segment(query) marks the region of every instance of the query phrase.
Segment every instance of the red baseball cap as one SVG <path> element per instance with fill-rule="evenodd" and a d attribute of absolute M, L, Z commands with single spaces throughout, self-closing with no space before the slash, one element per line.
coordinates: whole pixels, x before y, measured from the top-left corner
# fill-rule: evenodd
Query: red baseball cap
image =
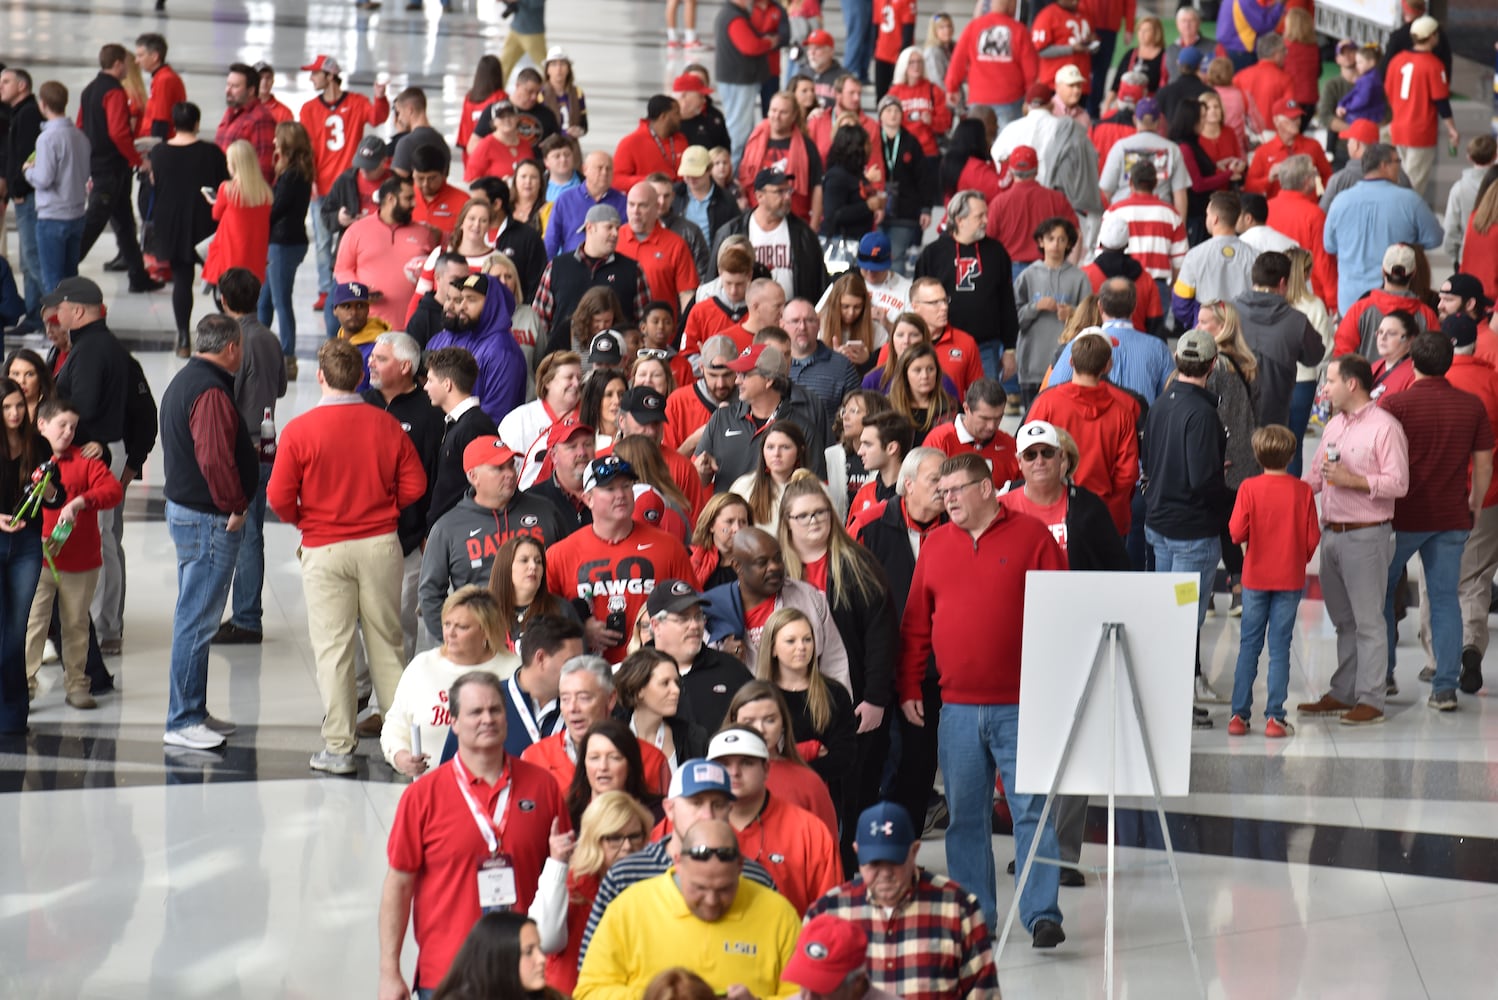
<path fill-rule="evenodd" d="M 1007 161 L 1010 169 L 1025 172 L 1038 171 L 1038 154 L 1031 146 L 1020 145 L 1014 148 L 1010 153 Z"/>
<path fill-rule="evenodd" d="M 1344 141 L 1357 141 L 1365 145 L 1376 144 L 1379 140 L 1379 129 L 1371 120 L 1361 119 L 1349 125 L 1341 134 Z"/>
<path fill-rule="evenodd" d="M 1050 85 L 1042 82 L 1035 82 L 1027 89 L 1025 100 L 1027 104 L 1048 103 L 1054 99 L 1055 91 Z"/>
<path fill-rule="evenodd" d="M 1301 105 L 1290 97 L 1281 97 L 1273 103 L 1270 116 L 1275 117 L 1300 118 L 1302 110 Z"/>
<path fill-rule="evenodd" d="M 340 75 L 340 66 L 334 58 L 324 53 L 316 56 L 312 62 L 301 67 L 302 71 L 315 72 L 325 72 L 335 76 Z"/>
<path fill-rule="evenodd" d="M 503 466 L 508 464 L 512 465 L 517 454 L 496 436 L 489 435 L 476 438 L 465 447 L 463 454 L 463 465 L 465 473 L 471 472 L 478 468 L 488 465 Z"/>
<path fill-rule="evenodd" d="M 712 93 L 712 89 L 696 73 L 683 73 L 675 78 L 672 83 L 672 91 L 678 93 L 696 92 L 701 93 Z"/>
<path fill-rule="evenodd" d="M 548 428 L 547 441 L 548 450 L 557 444 L 564 442 L 581 433 L 592 436 L 596 433 L 593 427 L 579 423 L 564 423 L 559 421 L 554 423 Z"/>
<path fill-rule="evenodd" d="M 1119 85 L 1118 94 L 1118 99 L 1123 102 L 1136 103 L 1147 95 L 1145 85 L 1125 80 L 1121 80 Z"/>
<path fill-rule="evenodd" d="M 834 40 L 830 33 L 824 30 L 819 29 L 812 32 L 805 38 L 804 45 L 807 46 L 834 47 Z"/>
<path fill-rule="evenodd" d="M 825 912 L 807 922 L 798 937 L 793 955 L 780 975 L 782 979 L 817 994 L 828 994 L 837 990 L 851 973 L 867 964 L 868 939 L 864 931 L 855 923 Z"/>

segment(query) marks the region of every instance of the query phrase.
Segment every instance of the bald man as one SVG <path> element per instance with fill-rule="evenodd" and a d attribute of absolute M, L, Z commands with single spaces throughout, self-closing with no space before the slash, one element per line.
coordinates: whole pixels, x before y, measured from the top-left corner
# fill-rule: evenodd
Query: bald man
<path fill-rule="evenodd" d="M 583 165 L 583 184 L 563 192 L 554 203 L 544 240 L 547 258 L 555 258 L 559 254 L 573 251 L 581 244 L 583 236 L 581 228 L 589 209 L 595 205 L 604 204 L 613 207 L 621 219 L 627 215 L 626 195 L 613 187 L 614 159 L 608 152 L 594 151 L 585 158 Z"/>
<path fill-rule="evenodd" d="M 690 249 L 682 238 L 660 223 L 660 196 L 650 181 L 642 180 L 629 189 L 626 202 L 627 225 L 621 230 L 615 251 L 636 261 L 645 278 L 652 299 L 673 303 L 678 313 L 691 302 L 699 283 L 698 273 Z"/>

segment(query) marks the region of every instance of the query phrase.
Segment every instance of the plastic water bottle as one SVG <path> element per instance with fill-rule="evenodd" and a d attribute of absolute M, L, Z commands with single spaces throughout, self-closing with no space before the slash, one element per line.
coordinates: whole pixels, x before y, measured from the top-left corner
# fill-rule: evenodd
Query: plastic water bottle
<path fill-rule="evenodd" d="M 276 429 L 272 409 L 268 407 L 264 411 L 264 415 L 260 429 L 259 459 L 262 464 L 273 464 L 276 448 Z"/>

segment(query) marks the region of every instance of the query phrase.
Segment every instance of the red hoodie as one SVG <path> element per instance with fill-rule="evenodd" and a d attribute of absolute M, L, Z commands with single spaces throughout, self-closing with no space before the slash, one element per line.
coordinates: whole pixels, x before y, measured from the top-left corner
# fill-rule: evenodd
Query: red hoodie
<path fill-rule="evenodd" d="M 965 531 L 950 522 L 928 533 L 918 556 L 901 625 L 901 645 L 897 684 L 900 702 L 921 700 L 921 686 L 930 656 L 934 653 L 944 702 L 955 704 L 1005 705 L 1019 702 L 1022 624 L 1026 576 L 1029 570 L 1066 570 L 1066 558 L 1045 525 L 1038 520 L 1000 507 L 991 525 L 975 540 Z M 926 726 L 936 725 L 935 719 L 926 719 Z"/>
<path fill-rule="evenodd" d="M 944 88 L 949 93 L 957 92 L 965 82 L 968 87 L 968 101 L 972 104 L 1009 104 L 1021 101 L 1030 85 L 1039 79 L 1039 60 L 1027 26 L 1005 14 L 991 13 L 971 21 L 958 40 L 948 67 Z"/>
<path fill-rule="evenodd" d="M 1342 318 L 1335 334 L 1333 358 L 1348 353 L 1362 353 L 1372 362 L 1379 358 L 1376 350 L 1363 351 L 1364 343 L 1373 344 L 1377 328 L 1383 317 L 1397 310 L 1413 313 L 1419 326 L 1426 330 L 1439 330 L 1440 322 L 1435 312 L 1422 301 L 1412 296 L 1395 294 L 1379 288 L 1372 290 L 1357 300 Z"/>
<path fill-rule="evenodd" d="M 1090 387 L 1071 382 L 1059 385 L 1040 394 L 1032 405 L 1026 420 L 1043 420 L 1067 431 L 1076 441 L 1080 455 L 1078 467 L 1071 473 L 1074 481 L 1097 495 L 1105 502 L 1120 535 L 1128 534 L 1131 518 L 1131 502 L 1139 475 L 1138 433 L 1138 404 L 1128 393 L 1108 383 Z"/>

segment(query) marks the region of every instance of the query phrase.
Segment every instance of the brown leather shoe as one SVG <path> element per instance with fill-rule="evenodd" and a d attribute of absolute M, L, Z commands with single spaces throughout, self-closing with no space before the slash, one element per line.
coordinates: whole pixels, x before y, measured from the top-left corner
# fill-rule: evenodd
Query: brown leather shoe
<path fill-rule="evenodd" d="M 1385 717 L 1383 712 L 1371 706 L 1361 703 L 1341 716 L 1341 725 L 1354 726 L 1377 724 L 1385 721 Z"/>
<path fill-rule="evenodd" d="M 379 714 L 375 714 L 356 724 L 356 734 L 360 737 L 380 737 L 384 717 Z"/>
<path fill-rule="evenodd" d="M 1309 716 L 1322 716 L 1341 715 L 1351 710 L 1353 706 L 1340 702 L 1328 694 L 1314 702 L 1298 704 L 1296 709 L 1298 714 Z"/>
<path fill-rule="evenodd" d="M 88 692 L 80 690 L 68 693 L 65 698 L 66 704 L 73 708 L 83 710 L 92 710 L 97 708 L 97 702 Z"/>

